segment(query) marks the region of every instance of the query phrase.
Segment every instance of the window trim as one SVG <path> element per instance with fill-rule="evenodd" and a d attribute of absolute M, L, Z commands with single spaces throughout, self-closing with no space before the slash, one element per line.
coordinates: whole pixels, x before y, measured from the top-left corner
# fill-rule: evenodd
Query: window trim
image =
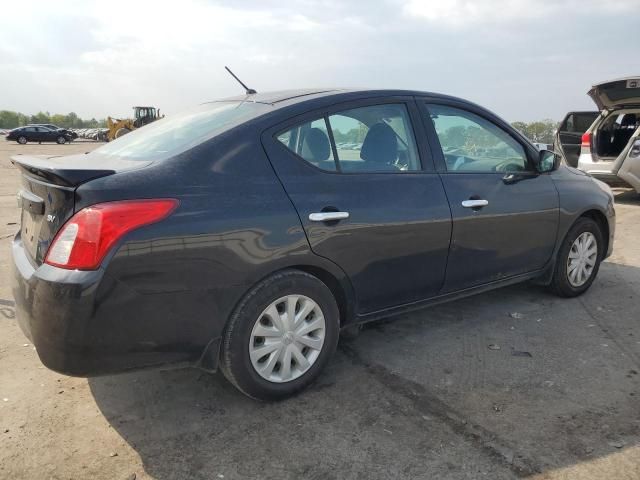
<path fill-rule="evenodd" d="M 353 175 L 406 175 L 432 173 L 436 173 L 435 163 L 431 149 L 424 135 L 421 113 L 414 97 L 410 96 L 393 96 L 389 97 L 370 97 L 336 103 L 291 117 L 265 130 L 262 136 L 293 156 L 297 161 L 301 162 L 307 167 L 319 172 L 326 174 Z M 296 126 L 306 122 L 324 118 L 327 125 L 330 127 L 329 116 L 346 110 L 386 104 L 399 104 L 405 106 L 415 142 L 419 165 L 419 169 L 404 171 L 376 171 L 348 172 L 340 170 L 333 134 L 329 128 L 328 132 L 334 160 L 337 164 L 338 170 L 325 170 L 314 165 L 293 151 L 277 139 L 279 135 Z"/>
<path fill-rule="evenodd" d="M 459 175 L 466 174 L 495 175 L 503 176 L 507 173 L 516 173 L 523 176 L 535 176 L 542 175 L 535 169 L 533 157 L 536 153 L 531 149 L 535 149 L 525 137 L 496 116 L 479 108 L 474 108 L 475 105 L 462 101 L 428 97 L 415 97 L 421 112 L 421 121 L 426 131 L 429 142 L 433 147 L 432 152 L 437 171 L 442 174 L 454 174 Z M 467 112 L 477 116 L 494 125 L 510 137 L 522 147 L 524 152 L 527 163 L 527 170 L 519 172 L 451 171 L 447 169 L 444 152 L 434 126 L 431 122 L 425 121 L 430 114 L 430 111 L 428 107 L 430 104 L 446 106 Z"/>

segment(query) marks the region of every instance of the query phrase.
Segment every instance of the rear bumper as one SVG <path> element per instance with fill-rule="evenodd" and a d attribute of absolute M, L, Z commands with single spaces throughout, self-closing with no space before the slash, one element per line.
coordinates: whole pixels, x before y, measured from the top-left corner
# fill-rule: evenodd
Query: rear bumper
<path fill-rule="evenodd" d="M 72 376 L 91 376 L 174 363 L 195 364 L 199 359 L 211 338 L 192 328 L 189 321 L 174 314 L 182 299 L 161 295 L 142 296 L 111 277 L 103 270 L 91 271 L 66 270 L 44 264 L 36 268 L 29 260 L 19 235 L 13 240 L 12 285 L 18 323 L 25 335 L 32 341 L 43 364 L 52 370 Z"/>

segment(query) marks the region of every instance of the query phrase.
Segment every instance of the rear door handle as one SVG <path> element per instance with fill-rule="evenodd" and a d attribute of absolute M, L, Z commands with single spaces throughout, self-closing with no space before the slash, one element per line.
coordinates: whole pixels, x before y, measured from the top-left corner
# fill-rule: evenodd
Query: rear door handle
<path fill-rule="evenodd" d="M 316 222 L 323 222 L 340 220 L 344 219 L 349 218 L 349 212 L 338 211 L 336 212 L 317 212 L 309 214 L 309 220 Z"/>
<path fill-rule="evenodd" d="M 461 202 L 462 206 L 465 208 L 481 208 L 486 206 L 490 203 L 486 200 L 482 199 L 472 199 L 468 200 L 465 200 Z"/>

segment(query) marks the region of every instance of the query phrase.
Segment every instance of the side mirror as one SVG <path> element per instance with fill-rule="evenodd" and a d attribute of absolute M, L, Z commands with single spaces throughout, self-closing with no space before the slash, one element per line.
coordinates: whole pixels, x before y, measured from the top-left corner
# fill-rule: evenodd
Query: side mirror
<path fill-rule="evenodd" d="M 555 152 L 548 150 L 540 150 L 538 160 L 536 164 L 536 168 L 539 173 L 546 173 L 554 171 L 558 169 L 561 162 L 561 156 Z"/>

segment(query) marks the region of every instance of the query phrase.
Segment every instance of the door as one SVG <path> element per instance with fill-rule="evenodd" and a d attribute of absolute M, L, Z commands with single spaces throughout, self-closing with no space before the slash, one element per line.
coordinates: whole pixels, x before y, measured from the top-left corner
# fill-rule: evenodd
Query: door
<path fill-rule="evenodd" d="M 378 100 L 374 103 L 356 102 L 314 113 L 270 130 L 263 135 L 263 144 L 275 169 L 298 213 L 313 252 L 331 260 L 345 271 L 352 283 L 357 297 L 356 311 L 361 315 L 436 295 L 443 283 L 451 231 L 450 211 L 441 181 L 428 155 L 424 137 L 414 131 L 415 120 L 420 121 L 416 106 L 412 99 Z"/>
<path fill-rule="evenodd" d="M 616 161 L 614 167 L 613 173 L 614 173 L 634 188 L 640 194 L 640 128 L 637 128 L 627 147 Z"/>
<path fill-rule="evenodd" d="M 56 139 L 56 132 L 52 131 L 52 130 L 45 127 L 36 127 L 37 134 L 38 138 L 38 141 L 44 142 L 48 142 L 55 141 Z"/>
<path fill-rule="evenodd" d="M 39 141 L 39 139 L 36 127 L 25 127 L 23 131 L 23 134 L 27 140 L 31 142 L 34 141 Z"/>
<path fill-rule="evenodd" d="M 559 204 L 557 191 L 549 174 L 536 174 L 529 157 L 537 153 L 503 123 L 480 110 L 476 112 L 450 104 L 425 104 L 424 115 L 426 126 L 430 130 L 437 163 L 451 207 L 453 226 L 451 245 L 443 293 L 471 287 L 542 269 L 551 257 L 555 243 L 559 216 Z"/>
<path fill-rule="evenodd" d="M 589 128 L 598 116 L 600 112 L 569 112 L 559 126 L 554 142 L 554 150 L 561 154 L 567 164 L 573 167 L 577 167 L 581 148 L 581 142 L 582 136 Z"/>

